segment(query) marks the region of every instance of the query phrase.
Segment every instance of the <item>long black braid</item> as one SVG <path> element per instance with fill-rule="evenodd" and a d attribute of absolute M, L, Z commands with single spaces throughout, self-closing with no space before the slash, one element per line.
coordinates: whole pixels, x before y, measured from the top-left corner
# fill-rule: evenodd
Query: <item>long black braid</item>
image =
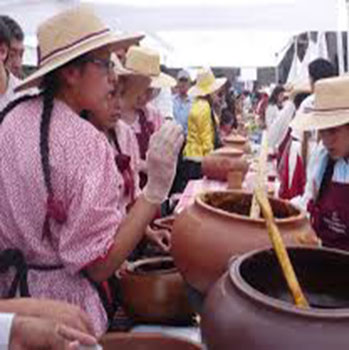
<path fill-rule="evenodd" d="M 53 194 L 52 188 L 51 177 L 51 171 L 49 163 L 49 139 L 50 123 L 52 114 L 54 97 L 56 89 L 55 88 L 55 77 L 49 75 L 45 77 L 43 84 L 44 84 L 43 99 L 43 106 L 41 118 L 40 131 L 40 150 L 42 166 L 44 178 L 45 185 L 49 195 Z"/>
<path fill-rule="evenodd" d="M 54 202 L 54 195 L 52 186 L 51 175 L 51 169 L 49 160 L 50 154 L 49 141 L 50 129 L 50 125 L 54 103 L 54 97 L 58 87 L 58 80 L 54 72 L 44 77 L 41 87 L 43 90 L 43 107 L 41 116 L 40 131 L 40 151 L 43 174 L 45 186 L 47 190 L 48 195 L 47 204 L 47 211 L 44 224 L 43 231 L 43 239 L 46 235 L 51 240 L 49 224 L 50 212 L 54 209 L 50 206 L 52 206 Z"/>

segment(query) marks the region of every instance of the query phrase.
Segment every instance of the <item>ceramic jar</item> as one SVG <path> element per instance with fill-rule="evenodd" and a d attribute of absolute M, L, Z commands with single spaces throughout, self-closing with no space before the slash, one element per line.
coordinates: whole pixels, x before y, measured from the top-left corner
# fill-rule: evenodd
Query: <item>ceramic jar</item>
<path fill-rule="evenodd" d="M 300 309 L 294 305 L 273 250 L 256 251 L 239 257 L 231 263 L 229 270 L 210 291 L 206 299 L 201 324 L 203 338 L 208 350 L 258 350 L 262 349 L 275 350 L 281 349 L 285 350 L 306 349 L 327 350 L 331 349 L 346 350 L 349 346 L 348 328 L 349 324 L 349 253 L 327 249 L 299 247 L 288 249 L 291 259 L 301 286 L 310 304 L 310 309 Z"/>
<path fill-rule="evenodd" d="M 244 153 L 248 153 L 250 149 L 248 142 L 248 140 L 246 137 L 236 134 L 232 134 L 224 138 L 223 139 L 223 144 L 227 147 L 238 149 L 244 152 Z"/>
<path fill-rule="evenodd" d="M 172 257 L 156 257 L 154 258 L 142 259 L 130 264 L 120 280 L 122 299 L 123 305 L 127 314 L 137 322 L 150 323 L 175 324 L 187 323 L 191 320 L 192 312 L 188 302 L 184 281 L 174 264 Z"/>
<path fill-rule="evenodd" d="M 222 181 L 228 181 L 232 176 L 239 177 L 239 182 L 236 186 L 241 189 L 242 182 L 246 173 L 248 169 L 248 164 L 246 160 L 242 157 L 243 151 L 227 147 L 223 147 L 225 148 L 218 149 L 203 158 L 202 163 L 202 171 L 203 175 L 210 179 Z"/>
<path fill-rule="evenodd" d="M 252 198 L 252 194 L 241 191 L 226 191 L 206 192 L 197 196 L 194 203 L 179 214 L 176 218 L 172 233 L 172 249 L 171 253 L 177 266 L 188 283 L 199 291 L 205 293 L 225 271 L 230 258 L 252 250 L 271 246 L 264 219 L 250 219 L 249 214 Z M 276 222 L 287 245 L 297 245 L 301 244 L 316 245 L 318 241 L 305 214 L 286 201 L 270 198 L 271 205 L 276 217 Z"/>
<path fill-rule="evenodd" d="M 142 334 L 132 333 L 108 333 L 102 337 L 100 343 L 104 350 L 173 350 L 198 350 L 203 349 L 201 345 L 190 342 L 189 341 L 170 336 L 166 336 L 158 334 L 146 333 Z"/>

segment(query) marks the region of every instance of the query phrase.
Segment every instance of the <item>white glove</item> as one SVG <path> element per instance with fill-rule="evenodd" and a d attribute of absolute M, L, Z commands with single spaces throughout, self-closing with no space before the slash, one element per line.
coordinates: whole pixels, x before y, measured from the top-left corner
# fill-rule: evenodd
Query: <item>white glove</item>
<path fill-rule="evenodd" d="M 184 140 L 183 130 L 181 126 L 174 122 L 170 121 L 166 121 L 158 131 L 153 134 L 150 140 L 146 159 L 147 163 L 147 169 L 148 181 L 143 191 L 145 197 L 150 203 L 160 204 L 166 199 L 171 188 L 176 172 L 177 158 Z"/>

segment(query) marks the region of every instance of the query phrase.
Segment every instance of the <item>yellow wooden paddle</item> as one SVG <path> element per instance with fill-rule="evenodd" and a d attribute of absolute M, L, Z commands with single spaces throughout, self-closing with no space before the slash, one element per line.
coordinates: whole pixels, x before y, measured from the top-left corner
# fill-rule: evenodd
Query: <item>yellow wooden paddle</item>
<path fill-rule="evenodd" d="M 279 230 L 276 224 L 275 225 L 274 215 L 267 196 L 264 188 L 257 185 L 254 192 L 259 205 L 262 211 L 264 217 L 266 221 L 267 230 L 278 259 L 280 265 L 290 291 L 294 299 L 296 305 L 301 308 L 308 308 L 309 305 L 303 293 L 290 260 Z"/>

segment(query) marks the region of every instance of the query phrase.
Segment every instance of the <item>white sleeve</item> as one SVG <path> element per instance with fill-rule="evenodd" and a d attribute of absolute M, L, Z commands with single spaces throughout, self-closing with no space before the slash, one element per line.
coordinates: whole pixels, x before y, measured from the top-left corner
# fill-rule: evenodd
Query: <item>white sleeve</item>
<path fill-rule="evenodd" d="M 171 118 L 169 119 L 174 119 L 173 114 L 173 103 L 171 89 L 169 88 L 162 88 L 158 96 L 152 101 L 151 102 L 160 112 L 162 116 L 166 119 Z"/>
<path fill-rule="evenodd" d="M 3 350 L 8 350 L 9 348 L 10 337 L 13 320 L 15 315 L 14 314 L 4 313 L 0 313 L 0 349 Z"/>
<path fill-rule="evenodd" d="M 294 115 L 296 110 L 294 105 L 292 101 L 287 101 L 284 106 L 282 110 L 278 111 L 275 118 L 271 122 L 267 129 L 268 135 L 268 144 L 270 148 L 275 149 L 281 144 L 287 134 L 290 123 Z"/>

